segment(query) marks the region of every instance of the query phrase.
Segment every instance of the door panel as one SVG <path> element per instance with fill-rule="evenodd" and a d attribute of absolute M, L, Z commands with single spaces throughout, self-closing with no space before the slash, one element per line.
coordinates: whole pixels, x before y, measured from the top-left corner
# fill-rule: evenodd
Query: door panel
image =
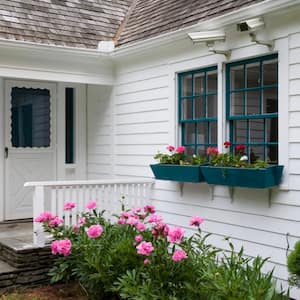
<path fill-rule="evenodd" d="M 56 141 L 55 126 L 56 88 L 55 84 L 47 83 L 12 81 L 6 81 L 6 146 L 8 150 L 5 167 L 5 175 L 6 179 L 5 188 L 5 220 L 32 217 L 32 189 L 23 187 L 25 182 L 30 181 L 56 180 L 56 158 L 55 149 Z"/>

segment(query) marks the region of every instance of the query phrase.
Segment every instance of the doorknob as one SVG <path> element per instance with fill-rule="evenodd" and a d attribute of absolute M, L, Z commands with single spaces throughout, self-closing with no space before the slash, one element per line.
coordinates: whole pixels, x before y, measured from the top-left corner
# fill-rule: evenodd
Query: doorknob
<path fill-rule="evenodd" d="M 4 151 L 5 153 L 5 157 L 7 160 L 8 156 L 8 147 L 5 147 Z"/>

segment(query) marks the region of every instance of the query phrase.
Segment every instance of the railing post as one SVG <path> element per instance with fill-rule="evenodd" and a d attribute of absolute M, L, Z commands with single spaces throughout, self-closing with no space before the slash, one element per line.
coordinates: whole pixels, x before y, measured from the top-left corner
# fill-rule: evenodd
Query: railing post
<path fill-rule="evenodd" d="M 33 199 L 33 216 L 34 218 L 38 216 L 43 212 L 44 212 L 45 206 L 45 195 L 44 190 L 45 190 L 44 186 L 35 186 L 34 190 Z M 42 224 L 43 223 L 33 222 L 33 243 L 39 247 L 43 247 L 45 244 L 45 235 Z"/>

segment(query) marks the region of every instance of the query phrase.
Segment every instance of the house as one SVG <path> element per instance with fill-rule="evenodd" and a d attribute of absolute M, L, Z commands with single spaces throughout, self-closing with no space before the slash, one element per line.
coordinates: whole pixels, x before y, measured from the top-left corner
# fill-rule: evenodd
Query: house
<path fill-rule="evenodd" d="M 0 221 L 32 217 L 32 190 L 23 188 L 24 182 L 43 180 L 108 179 L 125 177 L 148 178 L 153 176 L 149 167 L 155 153 L 165 150 L 166 145 L 185 145 L 189 152 L 205 153 L 207 146 L 217 146 L 222 152 L 224 140 L 246 144 L 254 156 L 285 166 L 281 186 L 272 190 L 236 188 L 233 195 L 227 187 L 215 186 L 213 190 L 205 183 L 180 185 L 171 181 L 156 181 L 151 200 L 168 223 L 188 226 L 190 216 L 197 214 L 207 219 L 202 230 L 213 233 L 210 241 L 217 246 L 227 248 L 224 238 L 229 235 L 237 248 L 244 246 L 246 255 L 270 257 L 267 269 L 275 267 L 274 275 L 286 288 L 287 282 L 286 255 L 300 236 L 300 1 L 294 0 L 212 0 L 208 1 L 98 0 L 77 1 L 73 0 L 2 0 L 0 7 Z M 292 290 L 291 296 L 300 299 L 299 290 Z M 195 44 L 190 37 L 199 40 Z"/>

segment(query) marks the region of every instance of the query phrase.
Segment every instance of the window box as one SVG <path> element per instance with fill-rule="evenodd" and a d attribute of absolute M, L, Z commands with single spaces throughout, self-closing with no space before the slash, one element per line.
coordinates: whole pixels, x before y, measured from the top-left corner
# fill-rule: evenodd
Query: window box
<path fill-rule="evenodd" d="M 163 180 L 167 180 L 181 182 L 203 182 L 204 180 L 200 167 L 200 165 L 181 165 L 161 164 L 151 164 L 150 166 L 154 175 L 156 179 Z"/>
<path fill-rule="evenodd" d="M 275 165 L 264 168 L 259 169 L 251 168 L 245 168 L 223 167 L 205 166 L 201 166 L 201 170 L 206 182 L 209 184 L 218 185 L 236 186 L 240 187 L 253 188 L 267 188 L 281 184 L 280 183 L 283 169 L 283 165 Z"/>

